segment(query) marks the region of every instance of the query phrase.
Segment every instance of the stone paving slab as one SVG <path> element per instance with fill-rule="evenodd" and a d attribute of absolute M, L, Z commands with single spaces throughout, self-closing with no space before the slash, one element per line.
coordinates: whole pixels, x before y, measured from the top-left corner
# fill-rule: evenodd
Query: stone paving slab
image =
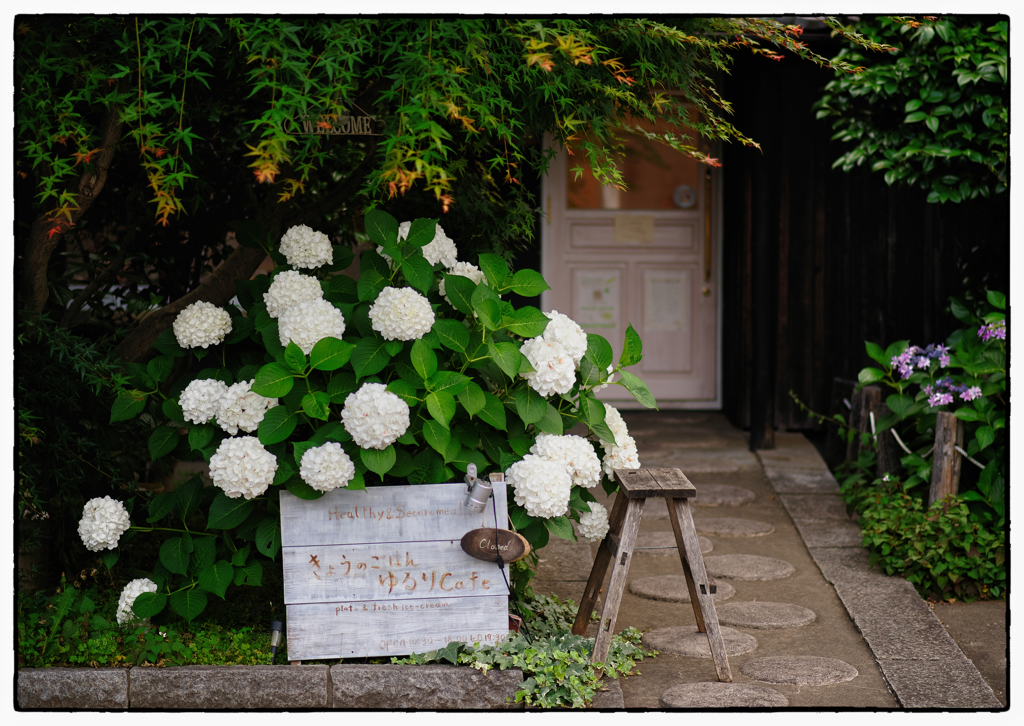
<path fill-rule="evenodd" d="M 770 468 L 766 466 L 764 471 L 773 489 L 780 494 L 788 493 L 799 494 L 839 494 L 839 486 L 831 473 L 826 470 L 822 471 L 806 471 L 790 470 L 779 468 Z"/>
<path fill-rule="evenodd" d="M 112 668 L 91 669 L 79 668 L 20 668 L 17 673 L 17 706 L 23 709 L 92 709 L 113 710 L 129 708 L 128 669 Z"/>
<path fill-rule="evenodd" d="M 714 708 L 781 708 L 789 705 L 789 701 L 784 694 L 767 687 L 741 683 L 700 682 L 680 684 L 671 688 L 662 695 L 659 703 L 666 708 L 695 709 Z"/>
<path fill-rule="evenodd" d="M 886 583 L 898 578 L 893 578 L 877 570 L 871 570 L 868 550 L 859 547 L 845 547 L 823 548 L 810 547 L 809 552 L 825 578 L 831 583 L 875 582 Z"/>
<path fill-rule="evenodd" d="M 289 708 L 325 708 L 329 706 L 329 669 L 327 665 L 269 666 L 197 666 L 166 668 L 132 668 L 130 675 L 130 701 L 132 709 L 199 709 L 204 710 L 227 709 L 280 709 L 284 703 Z"/>
<path fill-rule="evenodd" d="M 879 659 L 878 663 L 886 679 L 895 692 L 902 706 L 909 709 L 1003 709 L 1002 704 L 974 666 L 964 655 L 955 659 L 942 661 L 922 660 L 901 660 Z"/>
<path fill-rule="evenodd" d="M 863 540 L 860 526 L 849 521 L 820 521 L 794 518 L 794 522 L 807 547 L 860 547 Z"/>
<path fill-rule="evenodd" d="M 847 512 L 846 505 L 841 496 L 825 494 L 781 494 L 779 498 L 793 519 L 818 520 L 828 521 L 833 520 L 852 521 Z"/>
<path fill-rule="evenodd" d="M 755 555 L 735 554 L 733 555 L 713 555 L 705 558 L 705 567 L 708 574 L 713 577 L 723 577 L 741 580 L 773 580 L 788 577 L 796 571 L 793 565 L 785 561 L 774 558 Z"/>
<path fill-rule="evenodd" d="M 670 575 L 665 575 L 638 579 L 631 581 L 628 588 L 629 592 L 640 597 L 658 601 L 684 603 L 690 603 L 691 600 L 684 576 Z M 716 591 L 712 596 L 713 601 L 717 602 L 726 600 L 734 596 L 736 591 L 732 585 L 724 581 L 716 581 Z"/>
<path fill-rule="evenodd" d="M 776 432 L 774 438 L 774 449 L 756 451 L 758 457 L 765 468 L 780 468 L 788 470 L 828 470 L 827 465 L 814 447 L 802 434 L 793 432 Z"/>
<path fill-rule="evenodd" d="M 804 686 L 821 686 L 850 681 L 859 675 L 858 670 L 850 664 L 838 659 L 813 656 L 776 656 L 759 658 L 748 661 L 741 666 L 740 671 L 746 677 L 763 682 Z"/>
<path fill-rule="evenodd" d="M 570 580 L 587 579 L 593 564 L 593 557 L 590 544 L 584 541 L 575 543 L 552 536 L 547 545 L 539 551 L 539 561 L 537 571 L 537 579 L 552 580 Z"/>
<path fill-rule="evenodd" d="M 904 617 L 935 618 L 929 608 L 909 582 L 896 578 L 890 578 L 888 582 L 874 582 L 869 584 L 856 581 L 841 581 L 834 584 L 837 593 L 853 620 L 885 618 L 892 617 L 895 612 Z"/>
<path fill-rule="evenodd" d="M 662 651 L 694 658 L 712 658 L 707 634 L 699 632 L 696 625 L 659 628 L 645 634 L 642 642 L 647 647 Z M 727 657 L 736 656 L 754 650 L 758 645 L 755 637 L 732 628 L 724 626 L 720 628 Z"/>
<path fill-rule="evenodd" d="M 597 691 L 589 708 L 595 710 L 620 710 L 625 709 L 620 679 L 614 679 L 604 676 L 601 681 L 601 686 L 602 690 Z"/>
<path fill-rule="evenodd" d="M 357 708 L 393 710 L 421 709 L 426 710 L 459 709 L 521 709 L 522 705 L 514 704 L 514 695 L 523 679 L 521 669 L 502 671 L 492 670 L 485 674 L 470 668 L 441 665 L 348 665 L 342 664 L 330 667 L 330 675 L 333 686 L 333 707 L 346 709 Z"/>
<path fill-rule="evenodd" d="M 770 534 L 776 530 L 772 525 L 765 522 L 742 518 L 728 517 L 718 518 L 700 517 L 694 519 L 694 526 L 698 533 L 715 536 L 730 537 L 756 537 Z"/>
<path fill-rule="evenodd" d="M 859 618 L 855 621 L 878 659 L 901 660 L 943 660 L 963 657 L 963 652 L 935 616 L 927 617 L 907 618 L 895 614 L 889 618 Z"/>
<path fill-rule="evenodd" d="M 814 611 L 795 604 L 754 601 L 728 603 L 716 608 L 719 624 L 756 629 L 775 629 L 799 627 L 812 623 L 817 619 Z"/>

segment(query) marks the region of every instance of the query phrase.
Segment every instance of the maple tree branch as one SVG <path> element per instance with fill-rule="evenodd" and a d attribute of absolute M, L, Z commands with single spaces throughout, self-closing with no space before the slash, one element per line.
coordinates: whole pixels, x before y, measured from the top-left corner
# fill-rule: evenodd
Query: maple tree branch
<path fill-rule="evenodd" d="M 33 221 L 21 271 L 22 299 L 26 309 L 32 317 L 37 317 L 45 307 L 48 297 L 47 273 L 51 256 L 65 234 L 88 210 L 104 188 L 117 145 L 122 135 L 123 124 L 119 108 L 111 103 L 102 123 L 100 148 L 91 169 L 84 172 L 78 180 L 75 208 L 67 210 L 67 216 L 45 213 Z"/>

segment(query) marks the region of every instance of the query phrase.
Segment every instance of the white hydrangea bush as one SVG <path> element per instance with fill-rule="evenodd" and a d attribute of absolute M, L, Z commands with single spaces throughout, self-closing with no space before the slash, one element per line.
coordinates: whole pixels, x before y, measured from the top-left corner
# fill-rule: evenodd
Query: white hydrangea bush
<path fill-rule="evenodd" d="M 385 340 L 395 340 L 408 341 L 422 338 L 431 328 L 435 320 L 435 314 L 427 298 L 411 288 L 386 287 L 380 293 L 369 310 L 369 316 L 373 329 L 381 334 Z"/>
<path fill-rule="evenodd" d="M 186 421 L 196 424 L 204 424 L 216 417 L 220 410 L 221 400 L 229 391 L 227 384 L 220 380 L 214 379 L 198 379 L 189 383 L 180 395 L 178 401 Z"/>
<path fill-rule="evenodd" d="M 520 350 L 527 359 L 534 370 L 521 373 L 521 375 L 535 391 L 546 397 L 556 394 L 567 394 L 576 383 L 576 368 L 572 355 L 558 342 L 546 340 L 542 335 L 524 342 Z"/>
<path fill-rule="evenodd" d="M 599 542 L 604 539 L 608 532 L 610 527 L 608 510 L 602 505 L 596 502 L 589 503 L 590 512 L 584 512 L 580 514 L 578 531 L 580 535 L 589 542 Z"/>
<path fill-rule="evenodd" d="M 116 618 L 119 625 L 131 624 L 136 625 L 148 625 L 150 618 L 140 618 L 134 614 L 132 608 L 139 595 L 145 592 L 157 592 L 158 587 L 155 582 L 147 578 L 138 578 L 129 582 L 121 592 L 117 607 Z"/>
<path fill-rule="evenodd" d="M 572 478 L 566 466 L 561 461 L 554 461 L 529 453 L 520 461 L 513 464 L 505 473 L 506 483 L 513 488 L 515 503 L 525 508 L 528 515 L 545 519 L 562 516 L 566 512 L 571 494 Z"/>
<path fill-rule="evenodd" d="M 481 477 L 504 473 L 510 519 L 536 550 L 552 536 L 598 541 L 607 533 L 608 511 L 594 500 L 595 486 L 614 494 L 614 470 L 641 466 L 636 444 L 615 406 L 601 402 L 609 385 L 622 387 L 647 408 L 656 405 L 645 384 L 625 369 L 641 360 L 640 337 L 628 326 L 619 360 L 614 360 L 611 344 L 559 311 L 511 304 L 516 297 L 535 297 L 549 287 L 541 275 L 490 252 L 467 255 L 434 219 L 399 222 L 381 210 L 370 210 L 362 227 L 372 243 L 360 252 L 358 280 L 338 272 L 354 268 L 354 246 L 332 243 L 327 231 L 301 225 L 286 230 L 271 258 L 279 268 L 235 283 L 236 298 L 222 308 L 202 301 L 185 308 L 155 344 L 153 354 L 130 368 L 132 388 L 119 396 L 110 414 L 114 421 L 138 417 L 152 458 L 199 456 L 209 465 L 209 489 L 198 476 L 178 484 L 172 496 L 136 494 L 128 506 L 109 497 L 90 500 L 78 528 L 83 542 L 113 567 L 124 535 L 160 531 L 160 567 L 128 584 L 119 600 L 119 623 L 135 622 L 131 604 L 144 592 L 202 591 L 213 597 L 228 597 L 228 584 L 259 583 L 262 558 L 275 558 L 281 547 L 279 500 L 286 495 L 310 500 L 374 486 L 462 481 L 472 463 Z M 186 619 L 197 617 L 203 598 L 188 598 Z"/>
<path fill-rule="evenodd" d="M 121 537 L 129 528 L 131 524 L 129 514 L 123 503 L 108 496 L 90 499 L 85 505 L 78 529 L 78 533 L 87 549 L 94 552 L 116 548 Z"/>
<path fill-rule="evenodd" d="M 219 400 L 219 404 L 216 416 L 218 423 L 223 430 L 232 435 L 237 434 L 240 430 L 249 433 L 256 431 L 267 411 L 279 405 L 279 400 L 264 397 L 251 390 L 254 382 L 250 380 L 237 383 L 225 389 Z"/>
<path fill-rule="evenodd" d="M 178 344 L 184 349 L 201 347 L 205 349 L 212 345 L 219 345 L 232 329 L 232 322 L 229 312 L 209 302 L 199 301 L 186 306 L 176 317 L 172 326 Z"/>
<path fill-rule="evenodd" d="M 275 277 L 268 291 L 262 295 L 267 311 L 271 318 L 279 318 L 284 311 L 297 303 L 322 299 L 323 291 L 319 280 L 315 277 L 293 270 L 288 270 L 282 272 Z"/>
<path fill-rule="evenodd" d="M 342 311 L 325 299 L 312 299 L 298 302 L 285 309 L 279 316 L 279 339 L 282 346 L 287 346 L 289 342 L 293 342 L 308 356 L 317 342 L 327 337 L 341 338 L 345 332 L 346 326 Z"/>
<path fill-rule="evenodd" d="M 258 438 L 249 436 L 224 439 L 209 462 L 211 480 L 230 498 L 244 497 L 247 501 L 263 494 L 273 482 L 278 466 L 277 458 L 265 448 Z"/>
<path fill-rule="evenodd" d="M 302 454 L 299 473 L 301 478 L 315 490 L 325 492 L 341 487 L 345 487 L 353 478 L 355 474 L 355 468 L 351 459 L 338 442 L 328 442 L 320 446 L 308 449 Z"/>
<path fill-rule="evenodd" d="M 408 404 L 396 394 L 389 392 L 384 384 L 376 383 L 365 383 L 356 391 L 346 397 L 341 415 L 343 426 L 360 448 L 368 449 L 383 450 L 403 435 L 410 425 L 410 410 Z"/>
<path fill-rule="evenodd" d="M 292 267 L 310 269 L 332 264 L 333 260 L 333 249 L 329 239 L 324 233 L 316 231 L 305 225 L 297 225 L 287 230 L 280 241 L 280 251 Z"/>

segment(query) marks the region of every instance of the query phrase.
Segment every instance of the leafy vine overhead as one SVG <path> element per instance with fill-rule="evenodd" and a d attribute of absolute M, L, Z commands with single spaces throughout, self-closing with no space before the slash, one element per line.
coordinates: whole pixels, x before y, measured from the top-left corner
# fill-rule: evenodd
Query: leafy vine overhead
<path fill-rule="evenodd" d="M 528 182 L 545 169 L 554 151 L 539 143 L 545 134 L 582 149 L 601 182 L 623 184 L 616 163 L 620 133 L 643 133 L 636 121 L 666 120 L 675 131 L 655 140 L 712 165 L 718 162 L 699 151 L 695 137 L 757 145 L 727 120 L 731 105 L 716 92 L 715 75 L 728 69 L 732 53 L 745 50 L 780 60 L 784 50 L 822 65 L 855 72 L 854 66 L 814 55 L 799 38 L 802 28 L 764 19 L 690 17 L 660 21 L 612 17 L 573 19 L 330 17 L 47 16 L 16 18 L 16 128 L 22 216 L 19 245 L 23 299 L 29 312 L 39 314 L 62 285 L 66 306 L 71 271 L 55 261 L 55 250 L 83 245 L 81 237 L 108 239 L 80 258 L 90 280 L 104 279 L 107 287 L 90 288 L 93 311 L 112 283 L 103 273 L 133 265 L 143 285 L 156 267 L 163 282 L 144 291 L 174 308 L 146 324 L 164 327 L 178 310 L 197 299 L 223 304 L 233 293 L 233 280 L 249 278 L 264 257 L 264 250 L 225 246 L 231 218 L 255 220 L 275 239 L 290 225 L 312 223 L 343 241 L 354 242 L 353 221 L 366 209 L 406 195 L 431 203 L 421 214 L 446 213 L 446 227 L 458 231 L 462 215 L 475 221 L 474 251 L 510 252 L 532 240 L 537 204 Z M 358 123 L 359 135 L 338 135 L 349 116 L 376 118 Z M 200 271 L 221 267 L 200 286 Z M 855 38 L 829 18 L 830 27 Z M 180 264 L 183 246 L 192 257 Z M 116 254 L 133 245 L 126 259 Z"/>
<path fill-rule="evenodd" d="M 830 118 L 836 138 L 853 145 L 834 162 L 846 172 L 863 165 L 884 173 L 886 184 L 924 188 L 929 202 L 956 202 L 1003 194 L 1007 188 L 1009 138 L 1008 21 L 1002 16 L 956 18 L 946 16 L 920 18 L 871 18 L 858 23 L 855 28 L 874 41 L 890 43 L 901 50 L 867 59 L 856 44 L 844 49 L 832 60 L 869 66 L 862 74 L 840 74 L 826 86 L 825 93 L 816 105 L 818 118 Z"/>

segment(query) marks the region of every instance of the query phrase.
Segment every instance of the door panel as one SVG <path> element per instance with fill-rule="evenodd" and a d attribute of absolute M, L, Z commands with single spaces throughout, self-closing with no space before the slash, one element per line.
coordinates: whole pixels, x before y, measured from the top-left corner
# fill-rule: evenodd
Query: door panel
<path fill-rule="evenodd" d="M 717 265 L 706 265 L 705 255 L 710 251 L 714 262 L 718 224 L 708 207 L 715 185 L 704 176 L 707 167 L 676 152 L 647 142 L 627 144 L 627 162 L 622 166 L 628 192 L 598 185 L 578 153 L 571 156 L 562 148 L 545 179 L 543 192 L 548 214 L 542 225 L 542 271 L 552 289 L 542 294 L 542 309 L 566 312 L 588 332 L 600 334 L 610 342 L 618 360 L 626 327 L 631 324 L 643 340 L 644 359 L 631 369 L 649 385 L 661 408 L 720 408 Z M 602 399 L 626 407 L 640 407 L 622 386 L 610 386 L 597 395 Z"/>

